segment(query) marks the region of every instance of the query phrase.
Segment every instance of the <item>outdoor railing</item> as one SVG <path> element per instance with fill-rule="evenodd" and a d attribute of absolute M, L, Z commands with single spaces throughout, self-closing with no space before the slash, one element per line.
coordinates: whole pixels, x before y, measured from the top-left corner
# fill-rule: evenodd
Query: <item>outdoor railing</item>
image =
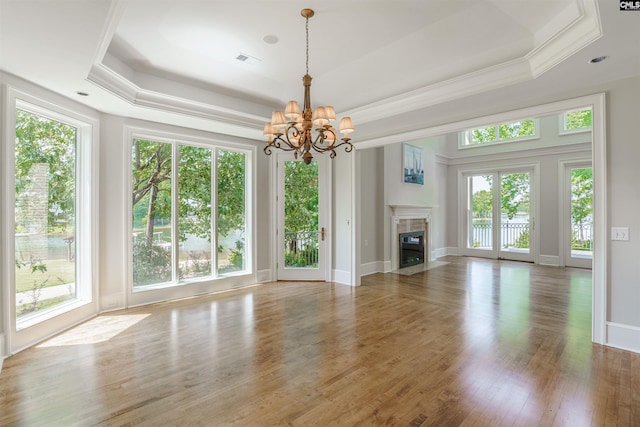
<path fill-rule="evenodd" d="M 505 222 L 500 224 L 501 240 L 502 247 L 518 247 L 527 248 L 529 245 L 529 238 L 524 238 L 523 233 L 529 232 L 529 224 L 520 222 Z M 589 223 L 583 224 L 574 224 L 572 227 L 572 249 L 577 250 L 591 251 L 593 247 L 593 224 Z M 491 222 L 485 223 L 473 223 L 473 247 L 492 247 L 493 227 Z"/>
<path fill-rule="evenodd" d="M 529 231 L 529 223 L 517 222 L 505 222 L 500 224 L 501 240 L 501 245 L 504 247 L 515 247 L 528 248 L 529 244 L 529 240 L 528 236 L 522 236 L 526 231 L 527 235 Z M 492 247 L 493 231 L 493 225 L 489 222 L 487 223 L 473 223 L 473 247 Z"/>
<path fill-rule="evenodd" d="M 319 242 L 317 230 L 304 230 L 306 231 L 292 232 L 285 233 L 284 239 L 285 267 L 317 267 L 318 263 L 318 256 Z"/>

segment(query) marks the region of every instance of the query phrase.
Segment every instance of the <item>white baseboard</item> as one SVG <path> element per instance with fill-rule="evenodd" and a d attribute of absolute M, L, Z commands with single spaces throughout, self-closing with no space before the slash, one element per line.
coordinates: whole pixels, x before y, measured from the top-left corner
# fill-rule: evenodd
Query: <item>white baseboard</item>
<path fill-rule="evenodd" d="M 387 260 L 389 261 L 383 261 L 383 267 L 382 272 L 387 273 L 391 272 L 391 260 Z"/>
<path fill-rule="evenodd" d="M 433 251 L 432 252 L 432 260 L 446 256 L 458 256 L 458 248 L 456 247 L 441 247 L 443 248 L 438 248 Z"/>
<path fill-rule="evenodd" d="M 559 256 L 544 255 L 540 255 L 539 258 L 539 265 L 552 266 L 559 266 Z"/>
<path fill-rule="evenodd" d="M 381 272 L 385 271 L 384 270 L 384 262 L 380 261 L 373 261 L 375 262 L 365 263 L 367 264 L 362 264 L 360 269 L 361 275 L 362 276 L 364 276 Z"/>
<path fill-rule="evenodd" d="M 5 356 L 6 358 L 5 338 L 5 334 L 4 333 L 0 333 L 0 373 L 2 370 L 3 363 Z"/>
<path fill-rule="evenodd" d="M 120 293 L 114 293 L 107 295 L 100 295 L 100 312 L 102 313 L 121 309 L 125 308 L 125 304 L 124 295 Z"/>
<path fill-rule="evenodd" d="M 269 282 L 273 281 L 273 277 L 272 270 L 270 269 L 265 269 L 263 270 L 258 270 L 256 275 L 256 279 L 257 283 L 262 283 Z"/>
<path fill-rule="evenodd" d="M 606 345 L 613 347 L 638 353 L 640 353 L 640 327 L 631 326 L 612 322 L 607 322 Z"/>
<path fill-rule="evenodd" d="M 336 283 L 348 285 L 352 285 L 351 280 L 351 273 L 348 271 L 337 270 L 333 270 L 332 275 L 333 276 L 332 281 Z"/>
<path fill-rule="evenodd" d="M 460 254 L 458 247 L 446 247 L 446 255 L 453 256 L 459 256 Z"/>

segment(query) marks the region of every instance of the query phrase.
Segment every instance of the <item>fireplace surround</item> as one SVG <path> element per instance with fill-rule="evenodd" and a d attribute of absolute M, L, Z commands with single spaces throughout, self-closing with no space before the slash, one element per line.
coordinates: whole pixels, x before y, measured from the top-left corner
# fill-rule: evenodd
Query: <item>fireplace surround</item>
<path fill-rule="evenodd" d="M 391 235 L 390 237 L 391 249 L 390 253 L 391 257 L 391 272 L 400 269 L 399 250 L 400 233 L 423 232 L 424 260 L 425 264 L 432 260 L 431 247 L 431 234 L 429 229 L 431 218 L 431 207 L 415 205 L 389 205 L 391 212 Z"/>

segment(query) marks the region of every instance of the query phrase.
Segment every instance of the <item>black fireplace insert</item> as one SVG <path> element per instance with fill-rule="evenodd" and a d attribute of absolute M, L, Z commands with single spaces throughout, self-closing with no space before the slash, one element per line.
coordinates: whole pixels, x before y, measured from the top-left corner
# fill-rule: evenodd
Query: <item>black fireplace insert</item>
<path fill-rule="evenodd" d="M 425 247 L 424 241 L 425 231 L 415 231 L 417 232 L 399 233 L 399 268 L 402 268 L 419 264 L 424 263 Z"/>

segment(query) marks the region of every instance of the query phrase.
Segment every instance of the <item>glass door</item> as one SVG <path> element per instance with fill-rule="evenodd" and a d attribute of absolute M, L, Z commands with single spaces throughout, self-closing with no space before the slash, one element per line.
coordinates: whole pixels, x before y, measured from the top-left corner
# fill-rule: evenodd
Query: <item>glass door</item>
<path fill-rule="evenodd" d="M 493 174 L 470 175 L 465 177 L 466 191 L 467 189 L 466 208 L 467 217 L 466 224 L 466 239 L 464 255 L 496 258 L 494 246 L 494 204 L 495 195 L 493 189 Z"/>
<path fill-rule="evenodd" d="M 327 194 L 325 182 L 326 174 L 326 158 L 319 155 L 308 165 L 287 153 L 280 153 L 278 159 L 278 280 L 326 280 L 326 244 L 329 231 L 326 226 L 324 209 L 327 201 Z"/>
<path fill-rule="evenodd" d="M 463 177 L 466 190 L 466 198 L 465 245 L 463 249 L 463 255 L 526 261 L 533 261 L 532 207 L 531 200 L 531 171 L 512 171 L 506 172 L 490 171 L 485 173 L 470 174 Z"/>
<path fill-rule="evenodd" d="M 593 178 L 591 163 L 565 165 L 564 202 L 564 225 L 563 242 L 565 266 L 584 268 L 592 268 L 593 248 Z"/>
<path fill-rule="evenodd" d="M 499 238 L 500 244 L 498 258 L 525 261 L 533 261 L 532 240 L 531 201 L 531 172 L 518 172 L 516 173 L 499 173 L 500 189 L 500 211 Z"/>

